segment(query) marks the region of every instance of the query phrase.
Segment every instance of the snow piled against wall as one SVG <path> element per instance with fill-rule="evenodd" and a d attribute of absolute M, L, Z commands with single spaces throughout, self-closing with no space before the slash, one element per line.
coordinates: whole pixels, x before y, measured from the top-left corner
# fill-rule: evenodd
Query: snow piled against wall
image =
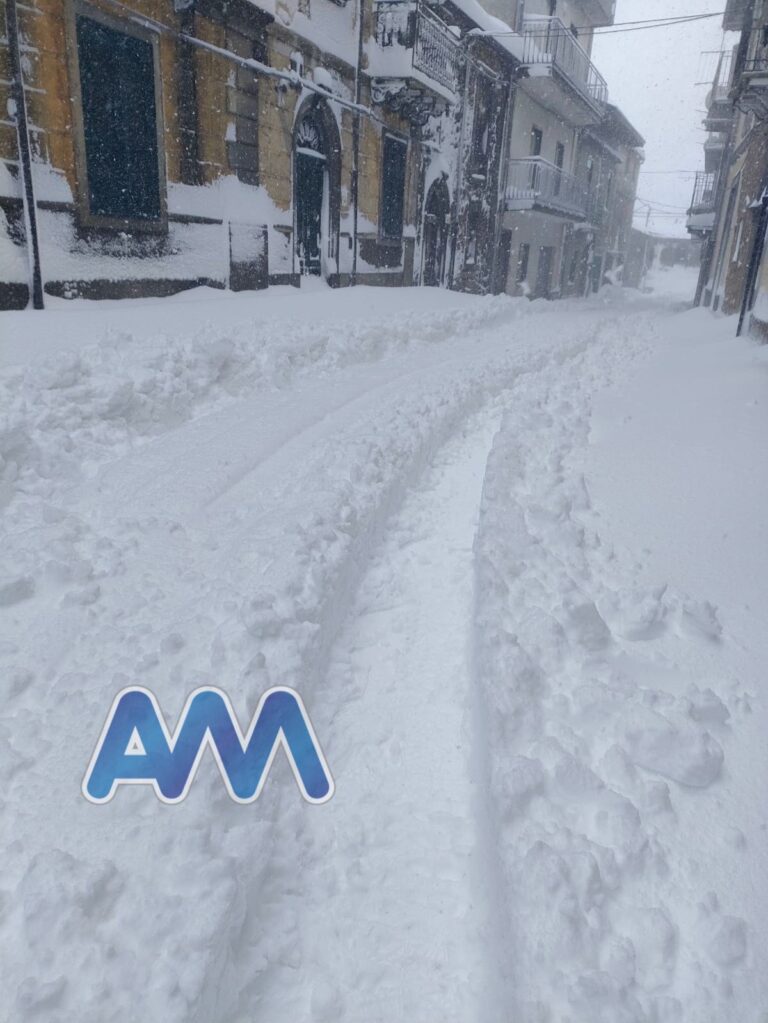
<path fill-rule="evenodd" d="M 29 268 L 26 247 L 18 244 L 11 240 L 8 223 L 5 213 L 0 209 L 0 282 L 28 284 Z"/>

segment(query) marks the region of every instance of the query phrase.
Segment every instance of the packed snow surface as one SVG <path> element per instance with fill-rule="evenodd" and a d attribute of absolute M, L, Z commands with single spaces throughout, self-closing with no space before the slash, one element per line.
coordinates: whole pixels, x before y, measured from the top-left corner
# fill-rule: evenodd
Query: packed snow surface
<path fill-rule="evenodd" d="M 694 281 L 678 271 L 656 274 L 650 295 L 607 288 L 591 301 L 552 304 L 420 290 L 288 290 L 234 297 L 203 290 L 171 300 L 95 304 L 55 302 L 45 313 L 7 313 L 0 320 L 0 500 L 3 508 L 0 637 L 5 696 L 1 714 L 0 1020 L 4 1023 L 156 1023 L 765 1023 L 768 1018 L 768 762 L 766 686 L 768 594 L 768 354 L 752 342 L 732 339 L 733 322 L 684 308 Z M 270 685 L 292 685 L 304 698 L 335 779 L 336 795 L 322 807 L 304 804 L 284 760 L 278 760 L 260 800 L 248 807 L 230 802 L 212 759 L 206 759 L 185 803 L 166 807 L 145 787 L 120 788 L 111 804 L 92 806 L 80 795 L 81 780 L 114 694 L 130 683 L 153 689 L 171 725 L 196 686 L 221 686 L 244 722 Z"/>

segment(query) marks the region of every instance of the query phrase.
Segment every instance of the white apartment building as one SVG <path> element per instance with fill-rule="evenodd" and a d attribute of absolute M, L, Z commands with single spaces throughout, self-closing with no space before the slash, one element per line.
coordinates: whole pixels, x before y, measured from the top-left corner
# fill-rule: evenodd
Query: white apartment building
<path fill-rule="evenodd" d="M 601 123 L 607 111 L 608 86 L 591 60 L 594 29 L 614 22 L 615 0 L 483 0 L 490 11 L 514 27 L 522 35 L 525 72 L 517 84 L 509 143 L 509 156 L 502 227 L 502 275 L 507 293 L 556 298 L 562 293 L 566 270 L 564 256 L 577 225 L 589 226 L 589 182 L 576 173 L 581 133 L 587 128 Z"/>

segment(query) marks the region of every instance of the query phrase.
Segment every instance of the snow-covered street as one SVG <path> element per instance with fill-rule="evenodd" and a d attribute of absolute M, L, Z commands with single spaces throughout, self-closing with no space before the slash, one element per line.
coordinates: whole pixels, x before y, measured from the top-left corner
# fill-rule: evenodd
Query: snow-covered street
<path fill-rule="evenodd" d="M 0 1020 L 93 1023 L 393 1023 L 765 1023 L 768 1018 L 768 694 L 766 690 L 768 591 L 768 349 L 732 337 L 733 322 L 685 307 L 695 284 L 690 271 L 656 271 L 652 294 L 606 286 L 592 299 L 551 304 L 428 289 L 289 289 L 237 295 L 200 289 L 174 299 L 59 303 L 45 313 L 6 313 L 0 361 L 0 501 L 3 507 L 0 651 L 6 693 L 1 716 Z M 195 687 L 226 689 L 244 722 L 270 686 L 291 686 L 303 696 L 336 782 L 334 799 L 320 807 L 304 803 L 282 757 L 253 805 L 231 802 L 209 756 L 183 804 L 164 806 L 147 786 L 124 787 L 103 807 L 87 803 L 79 788 L 110 702 L 128 684 L 152 689 L 171 724 Z"/>

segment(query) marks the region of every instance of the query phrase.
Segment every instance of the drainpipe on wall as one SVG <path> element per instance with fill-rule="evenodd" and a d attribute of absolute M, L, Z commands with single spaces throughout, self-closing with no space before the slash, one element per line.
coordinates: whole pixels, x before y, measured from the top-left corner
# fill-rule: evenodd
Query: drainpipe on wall
<path fill-rule="evenodd" d="M 358 246 L 359 175 L 360 149 L 360 113 L 356 110 L 354 114 L 353 125 L 353 160 L 351 184 L 353 211 L 353 237 L 352 268 L 350 278 L 350 284 L 354 287 L 357 283 Z M 360 106 L 361 94 L 361 66 L 363 57 L 364 29 L 364 0 L 358 0 L 358 50 L 355 77 L 355 94 L 354 101 L 356 106 Z"/>
<path fill-rule="evenodd" d="M 509 153 L 511 126 L 513 121 L 516 92 L 516 79 L 514 72 L 508 87 L 507 101 L 502 132 L 497 207 L 494 229 L 490 281 L 490 289 L 492 293 L 502 293 L 506 291 L 507 281 L 500 281 L 498 276 L 499 272 L 499 259 L 503 221 L 506 210 L 506 196 L 509 174 Z"/>
<path fill-rule="evenodd" d="M 22 190 L 27 246 L 29 256 L 31 281 L 30 292 L 34 309 L 44 309 L 41 264 L 38 237 L 31 154 L 19 39 L 16 0 L 6 0 L 6 22 L 11 66 L 12 86 L 12 97 L 14 101 L 19 155 L 22 174 Z"/>
<path fill-rule="evenodd" d="M 461 202 L 465 137 L 465 130 L 467 118 L 467 88 L 469 80 L 469 62 L 465 59 L 462 71 L 463 77 L 461 88 L 461 121 L 460 125 L 455 185 L 455 192 L 452 205 L 451 244 L 447 277 L 447 286 L 449 290 L 453 290 L 455 281 L 455 268 L 459 235 L 459 224 L 462 211 Z"/>

